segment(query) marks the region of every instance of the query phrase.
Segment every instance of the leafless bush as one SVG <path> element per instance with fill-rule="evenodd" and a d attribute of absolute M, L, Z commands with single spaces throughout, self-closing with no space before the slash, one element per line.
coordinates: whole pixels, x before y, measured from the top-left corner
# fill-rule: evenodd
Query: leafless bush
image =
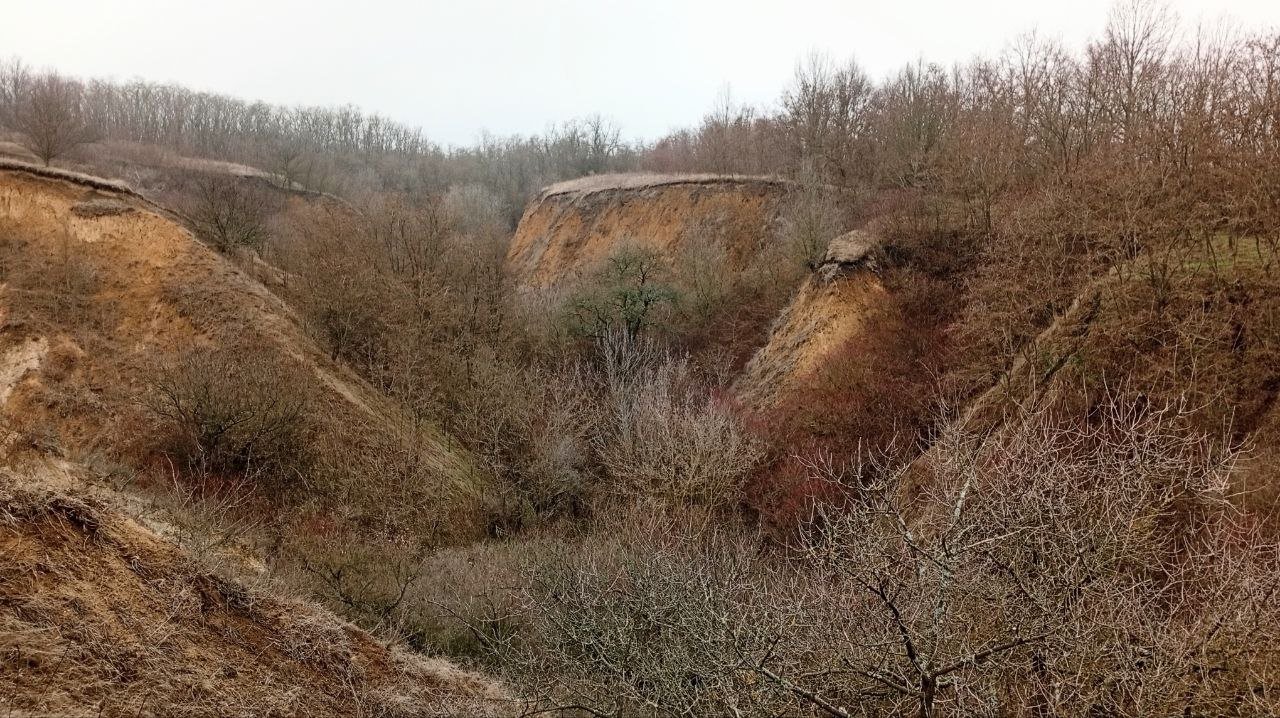
<path fill-rule="evenodd" d="M 748 357 L 762 345 L 773 322 L 809 269 L 795 257 L 794 248 L 768 233 L 762 233 L 754 246 L 729 250 L 721 236 L 709 226 L 691 226 L 671 260 L 670 283 L 674 291 L 673 305 L 662 323 L 658 336 L 671 346 L 688 352 L 700 370 L 716 373 L 719 381 L 729 384 Z"/>
<path fill-rule="evenodd" d="M 982 444 L 953 435 L 935 446 L 924 489 L 911 489 L 907 471 L 854 471 L 841 480 L 851 505 L 819 508 L 806 536 L 803 557 L 842 585 L 848 598 L 821 626 L 848 678 L 821 687 L 775 673 L 776 681 L 832 715 L 854 715 L 857 710 L 822 708 L 821 697 L 876 696 L 890 712 L 993 714 L 1024 712 L 1146 715 L 1190 710 L 1217 713 L 1232 701 L 1256 701 L 1254 667 L 1264 664 L 1251 647 L 1232 649 L 1221 633 L 1263 631 L 1265 597 L 1276 588 L 1272 549 L 1246 530 L 1224 498 L 1237 451 L 1187 429 L 1176 410 L 1115 402 L 1094 425 L 1082 428 L 1038 414 Z M 1227 674 L 1211 687 L 1203 681 L 1203 646 L 1218 645 L 1211 663 Z M 1160 639 L 1161 627 L 1175 627 L 1181 641 Z"/>
<path fill-rule="evenodd" d="M 1035 715 L 1271 714 L 1278 706 L 1267 686 L 1280 668 L 1276 639 L 1277 553 L 1226 500 L 1227 479 L 1239 451 L 1187 428 L 1179 410 L 1116 401 L 1087 424 L 1037 413 L 986 440 L 956 435 L 941 438 L 926 467 L 844 466 L 812 460 L 814 478 L 839 484 L 841 500 L 818 505 L 802 539 L 782 556 L 755 538 L 719 530 L 684 532 L 665 518 L 654 519 L 655 532 L 621 519 L 598 536 L 539 557 L 529 568 L 519 640 L 510 648 L 510 671 L 553 705 L 583 705 L 602 714 L 648 711 L 661 714 L 813 712 L 833 716 L 900 714 Z"/>
<path fill-rule="evenodd" d="M 386 197 L 368 199 L 360 216 L 343 212 L 314 212 L 301 223 L 299 235 L 286 245 L 289 267 L 297 277 L 294 292 L 308 321 L 336 359 L 342 359 L 404 407 L 423 433 L 442 431 L 469 451 L 476 474 L 497 478 L 484 489 L 491 532 L 505 534 L 551 515 L 583 511 L 593 459 L 588 437 L 595 414 L 585 374 L 560 353 L 569 343 L 561 339 L 533 340 L 511 300 L 497 245 L 488 238 L 457 233 L 457 219 L 441 201 Z M 404 497 L 405 505 L 420 506 L 420 497 Z M 398 497 L 402 488 L 387 486 Z M 468 526 L 473 520 L 457 517 Z"/>
<path fill-rule="evenodd" d="M 606 430 L 599 432 L 596 444 L 606 476 L 601 489 L 616 497 L 654 497 L 680 504 L 732 506 L 740 499 L 742 483 L 761 455 L 756 441 L 740 426 L 730 410 L 708 398 L 696 384 L 687 359 L 669 358 L 652 367 L 622 367 L 618 358 L 610 362 Z"/>
<path fill-rule="evenodd" d="M 485 368 L 485 374 L 477 374 L 477 388 L 451 424 L 461 430 L 480 454 L 490 459 L 493 470 L 511 485 L 512 493 L 504 532 L 534 525 L 546 517 L 582 515 L 597 479 L 597 462 L 591 440 L 598 433 L 601 411 L 591 379 L 580 366 L 529 370 L 505 364 Z M 501 390 L 487 389 L 512 381 L 519 383 Z"/>
<path fill-rule="evenodd" d="M 306 397 L 294 378 L 277 364 L 231 350 L 195 351 L 176 359 L 173 364 L 159 369 L 142 401 L 163 426 L 167 436 L 164 448 L 189 469 L 199 472 L 248 474 L 271 479 L 276 490 L 284 490 L 295 482 L 308 463 Z"/>
<path fill-rule="evenodd" d="M 523 580 L 522 573 L 531 556 L 542 555 L 548 539 L 534 532 L 517 541 L 498 541 L 438 549 L 425 556 L 422 570 L 431 580 L 418 582 L 407 598 L 403 633 L 410 644 L 429 652 L 438 652 L 482 662 L 490 669 L 496 669 L 508 656 L 523 626 L 517 592 Z"/>
<path fill-rule="evenodd" d="M 192 176 L 184 183 L 180 205 L 188 217 L 195 223 L 198 234 L 219 250 L 228 252 L 241 248 L 261 250 L 269 235 L 268 221 L 273 207 L 266 189 L 256 186 L 257 180 L 226 175 L 201 174 Z"/>
<path fill-rule="evenodd" d="M 647 520 L 611 521 L 607 532 L 580 542 L 552 543 L 531 554 L 525 563 L 526 587 L 520 592 L 520 628 L 513 643 L 502 654 L 501 668 L 515 682 L 546 705 L 568 710 L 575 708 L 596 715 L 763 715 L 788 713 L 798 705 L 744 667 L 744 657 L 767 648 L 771 636 L 785 626 L 777 614 L 791 615 L 789 574 L 783 569 L 770 569 L 757 559 L 758 546 L 751 535 L 735 536 L 728 534 L 697 541 L 664 517 Z"/>
<path fill-rule="evenodd" d="M 160 509 L 166 525 L 174 527 L 170 537 L 185 549 L 196 563 L 212 574 L 235 576 L 242 573 L 240 565 L 261 523 L 252 506 L 254 488 L 248 479 L 239 479 L 223 482 L 211 477 L 195 478 L 181 476 L 171 471 L 169 484 L 155 492 L 156 499 L 148 509 Z"/>
<path fill-rule="evenodd" d="M 281 239 L 277 253 L 284 269 L 298 277 L 290 290 L 313 334 L 334 359 L 344 359 L 359 369 L 378 363 L 388 331 L 390 292 L 395 288 L 384 274 L 386 261 L 378 261 L 377 248 L 371 229 L 347 214 L 321 207 L 313 207 L 292 219 L 296 226 Z"/>
<path fill-rule="evenodd" d="M 406 619 L 405 606 L 407 597 L 423 577 L 423 548 L 419 545 L 398 545 L 394 542 L 379 544 L 368 542 L 349 541 L 339 546 L 307 548 L 299 553 L 301 567 L 313 584 L 315 592 L 342 613 L 372 631 L 393 636 L 403 635 Z"/>
<path fill-rule="evenodd" d="M 676 255 L 671 259 L 673 283 L 677 289 L 679 300 L 679 312 L 687 317 L 695 324 L 704 323 L 714 316 L 731 297 L 735 277 L 732 268 L 730 253 L 710 225 L 701 225 L 690 228 Z"/>

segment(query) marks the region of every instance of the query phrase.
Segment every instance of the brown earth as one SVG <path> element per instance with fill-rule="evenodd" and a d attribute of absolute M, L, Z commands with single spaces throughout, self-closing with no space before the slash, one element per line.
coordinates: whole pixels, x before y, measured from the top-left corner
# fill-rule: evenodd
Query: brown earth
<path fill-rule="evenodd" d="M 585 272 L 624 245 L 652 248 L 668 256 L 675 256 L 686 241 L 696 236 L 711 237 L 727 250 L 732 261 L 740 261 L 770 234 L 789 184 L 777 178 L 697 175 L 656 175 L 636 174 L 595 176 L 547 187 L 526 209 L 507 252 L 507 264 L 521 282 L 530 287 L 547 288 Z"/>
<path fill-rule="evenodd" d="M 151 424 L 139 401 L 159 367 L 191 351 L 254 355 L 307 387 L 317 432 L 359 443 L 359 437 L 410 431 L 401 410 L 319 349 L 283 300 L 193 237 L 175 217 L 116 182 L 6 162 L 0 171 L 0 708 L 7 715 L 469 715 L 481 711 L 510 713 L 511 705 L 494 703 L 501 691 L 493 683 L 440 662 L 385 647 L 369 635 L 311 604 L 278 598 L 217 576 L 181 549 L 129 516 L 136 499 L 102 486 L 96 466 L 121 461 L 144 467 L 155 448 Z M 467 457 L 442 438 L 430 439 L 423 459 L 435 463 L 440 477 L 472 476 Z"/>
<path fill-rule="evenodd" d="M 497 684 L 445 662 L 385 646 L 365 632 L 306 602 L 276 597 L 209 572 L 183 552 L 84 487 L 75 472 L 52 462 L 35 460 L 18 471 L 0 469 L 0 711 L 13 716 L 413 716 L 511 714 L 513 707 Z"/>
<path fill-rule="evenodd" d="M 14 380 L 6 414 L 12 426 L 46 434 L 65 449 L 123 451 L 140 430 L 138 401 L 159 361 L 192 350 L 244 351 L 277 363 L 283 372 L 303 378 L 329 427 L 348 434 L 360 427 L 393 428 L 405 422 L 398 409 L 346 368 L 330 360 L 305 331 L 295 311 L 262 284 L 195 239 L 175 217 L 116 183 L 12 165 L 0 169 L 0 357 L 29 342 L 41 342 L 49 348 L 38 367 L 28 367 Z M 441 439 L 433 454 L 441 474 L 450 474 L 467 462 Z"/>
<path fill-rule="evenodd" d="M 823 260 L 804 282 L 775 322 L 766 344 L 754 355 L 735 385 L 735 395 L 749 408 L 759 411 L 773 407 L 813 381 L 835 353 L 844 349 L 867 329 L 868 316 L 885 303 L 888 292 L 878 276 L 878 243 L 872 235 L 856 229 L 832 241 Z"/>

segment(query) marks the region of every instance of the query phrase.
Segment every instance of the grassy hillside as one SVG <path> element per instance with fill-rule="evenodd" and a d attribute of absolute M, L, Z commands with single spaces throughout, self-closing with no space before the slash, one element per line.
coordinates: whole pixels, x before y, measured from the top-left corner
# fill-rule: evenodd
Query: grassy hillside
<path fill-rule="evenodd" d="M 501 686 L 449 664 L 391 647 L 309 602 L 283 597 L 269 585 L 248 585 L 226 578 L 124 514 L 117 505 L 91 492 L 75 466 L 36 459 L 16 471 L 0 470 L 0 553 L 5 559 L 0 589 L 4 668 L 0 669 L 1 707 L 16 714 L 43 715 L 160 716 L 180 713 L 199 716 L 254 716 L 267 714 L 350 715 L 364 710 L 387 716 L 506 715 L 513 709 Z"/>

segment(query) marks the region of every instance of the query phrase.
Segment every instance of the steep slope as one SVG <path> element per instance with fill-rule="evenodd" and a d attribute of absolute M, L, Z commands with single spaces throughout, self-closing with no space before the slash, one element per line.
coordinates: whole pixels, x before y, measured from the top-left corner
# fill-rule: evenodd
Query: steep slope
<path fill-rule="evenodd" d="M 500 686 L 449 664 L 384 646 L 368 634 L 305 602 L 277 598 L 210 572 L 193 559 L 82 486 L 75 470 L 63 462 L 27 461 L 20 471 L 0 470 L 0 710 L 9 715 L 108 716 L 422 716 L 503 714 L 511 709 Z"/>
<path fill-rule="evenodd" d="M 869 315 L 884 303 L 888 292 L 878 277 L 878 244 L 873 236 L 861 230 L 855 230 L 832 240 L 823 260 L 803 283 L 789 304 L 775 322 L 767 343 L 751 359 L 735 387 L 735 393 L 746 406 L 757 411 L 769 409 L 806 386 L 836 353 L 844 349 L 866 329 Z"/>
<path fill-rule="evenodd" d="M 508 267 L 527 286 L 547 288 L 587 270 L 626 244 L 648 247 L 672 257 L 688 239 L 697 236 L 710 237 L 726 249 L 731 259 L 739 260 L 769 234 L 789 185 L 777 178 L 700 175 L 657 175 L 635 174 L 594 176 L 550 186 L 528 205 L 507 252 Z"/>
<path fill-rule="evenodd" d="M 7 416 L 12 427 L 46 434 L 65 448 L 127 450 L 125 439 L 137 438 L 140 428 L 138 398 L 164 359 L 194 351 L 216 351 L 255 357 L 279 367 L 280 373 L 303 378 L 326 428 L 346 434 L 365 426 L 391 430 L 403 422 L 398 410 L 343 367 L 331 361 L 306 334 L 294 312 L 281 299 L 198 241 L 172 216 L 116 183 L 57 172 L 10 166 L 0 170 L 0 356 L 6 356 L 32 341 L 44 347 L 37 372 L 30 359 L 7 361 L 27 378 L 13 377 Z M 443 475 L 465 466 L 466 461 L 440 440 L 429 456 Z"/>
<path fill-rule="evenodd" d="M 1280 488 L 1275 476 L 1280 463 L 1280 282 L 1274 270 L 1277 256 L 1267 243 L 1221 242 L 1168 256 L 1141 256 L 1083 286 L 1067 310 L 1050 321 L 1038 335 L 1017 352 L 989 386 L 966 401 L 952 428 L 972 437 L 987 437 L 1029 411 L 1056 411 L 1072 417 L 1091 417 L 1097 407 L 1117 400 L 1144 407 L 1169 408 L 1185 413 L 1188 421 L 1215 440 L 1238 441 L 1250 447 L 1246 459 L 1236 474 L 1239 500 L 1280 525 L 1276 501 Z"/>
<path fill-rule="evenodd" d="M 140 500 L 101 483 L 87 465 L 126 463 L 144 475 L 150 465 L 165 467 L 140 398 L 173 360 L 191 356 L 252 357 L 281 380 L 305 386 L 313 440 L 346 457 L 377 444 L 361 442 L 413 431 L 398 408 L 318 349 L 285 302 L 199 242 L 170 215 L 117 182 L 9 163 L 0 170 L 0 656 L 0 710 L 27 715 L 433 715 L 496 710 L 497 686 L 446 664 L 393 650 L 316 606 L 277 598 L 217 576 L 185 552 L 129 516 Z M 434 495 L 451 494 L 450 477 L 470 475 L 466 457 L 430 433 L 414 457 L 432 468 L 441 485 L 420 487 Z"/>

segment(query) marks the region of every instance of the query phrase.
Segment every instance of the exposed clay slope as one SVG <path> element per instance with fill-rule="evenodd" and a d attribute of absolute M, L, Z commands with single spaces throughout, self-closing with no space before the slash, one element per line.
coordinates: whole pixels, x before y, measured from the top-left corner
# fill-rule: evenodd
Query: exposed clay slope
<path fill-rule="evenodd" d="M 114 183 L 62 173 L 11 168 L 0 172 L 0 357 L 7 357 L 28 342 L 42 342 L 41 360 L 9 360 L 11 392 L 7 415 L 10 425 L 26 431 L 50 434 L 62 447 L 86 450 L 117 449 L 139 434 L 137 399 L 159 359 L 193 350 L 243 351 L 279 364 L 282 372 L 304 378 L 319 406 L 314 414 L 329 422 L 329 429 L 349 433 L 361 427 L 395 427 L 403 421 L 398 409 L 317 348 L 292 310 L 278 297 L 197 240 L 164 211 Z M 467 463 L 441 441 L 432 457 L 443 474 Z"/>
<path fill-rule="evenodd" d="M 17 473 L 0 468 L 0 711 L 7 715 L 104 716 L 420 716 L 506 714 L 512 707 L 496 684 L 444 662 L 385 647 L 368 634 L 312 605 L 274 598 L 208 572 L 183 552 L 75 483 L 77 478 L 51 464 L 36 462 Z"/>
<path fill-rule="evenodd" d="M 672 257 L 690 237 L 703 236 L 723 244 L 731 259 L 739 260 L 768 236 L 789 184 L 776 178 L 697 175 L 683 176 L 638 174 L 593 176 L 548 187 L 526 209 L 507 253 L 508 266 L 526 286 L 548 287 L 588 270 L 626 244 L 652 248 Z"/>
<path fill-rule="evenodd" d="M 735 388 L 738 398 L 751 409 L 760 410 L 776 405 L 813 380 L 834 353 L 843 349 L 866 328 L 868 316 L 884 302 L 888 293 L 877 274 L 877 245 L 873 237 L 862 231 L 855 230 L 832 241 L 823 261 L 805 281 L 775 323 L 767 342 L 749 362 Z"/>

